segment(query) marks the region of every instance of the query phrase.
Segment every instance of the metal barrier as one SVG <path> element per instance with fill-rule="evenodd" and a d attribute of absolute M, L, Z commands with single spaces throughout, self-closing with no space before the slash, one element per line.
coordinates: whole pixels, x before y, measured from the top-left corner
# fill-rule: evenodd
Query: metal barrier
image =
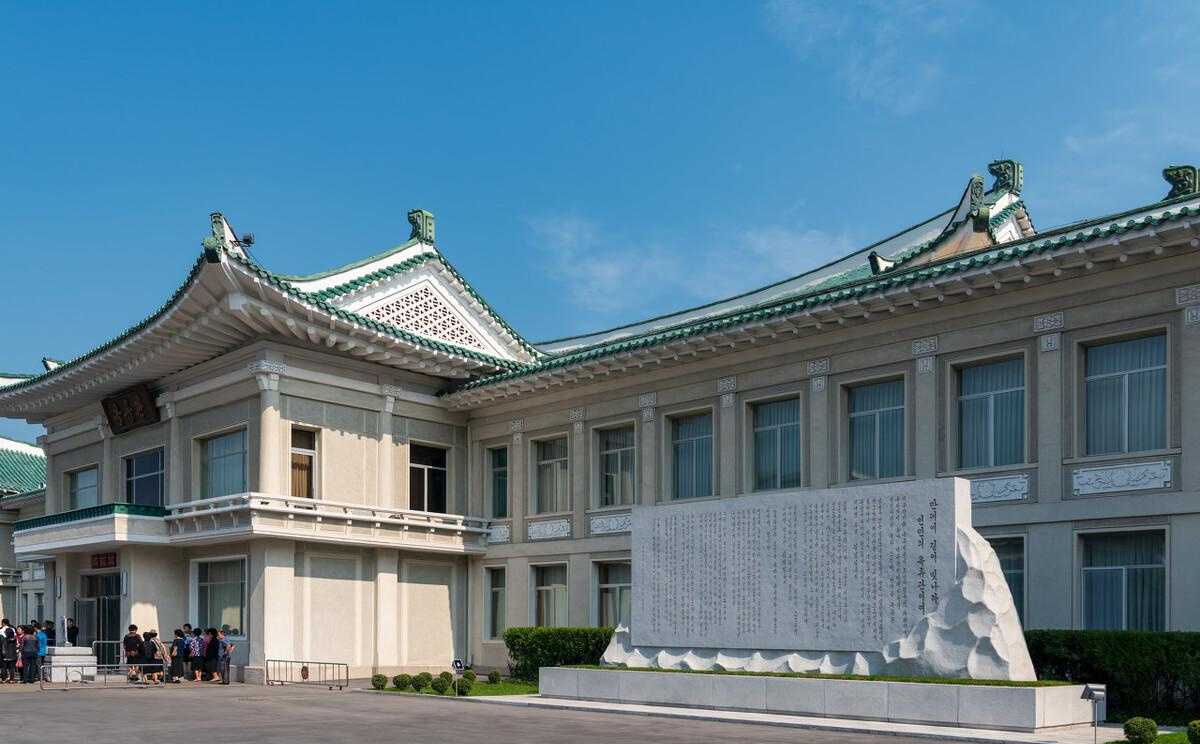
<path fill-rule="evenodd" d="M 97 660 L 106 664 L 121 664 L 125 661 L 123 642 L 119 640 L 113 641 L 96 640 L 91 643 L 91 647 L 93 655 Z"/>
<path fill-rule="evenodd" d="M 293 684 L 317 686 L 326 686 L 331 690 L 335 688 L 341 690 L 349 686 L 349 668 L 347 664 L 338 662 L 319 662 L 313 661 L 268 659 L 265 663 L 266 685 L 280 685 Z"/>
<path fill-rule="evenodd" d="M 165 664 L 136 664 L 132 666 L 140 671 L 137 680 L 131 678 L 130 664 L 95 664 L 85 663 L 74 663 L 44 664 L 40 669 L 39 687 L 43 690 L 63 690 L 75 687 L 110 687 L 110 678 L 117 678 L 126 686 L 165 687 L 167 674 Z M 144 681 L 147 675 L 160 674 L 161 678 L 157 681 Z"/>

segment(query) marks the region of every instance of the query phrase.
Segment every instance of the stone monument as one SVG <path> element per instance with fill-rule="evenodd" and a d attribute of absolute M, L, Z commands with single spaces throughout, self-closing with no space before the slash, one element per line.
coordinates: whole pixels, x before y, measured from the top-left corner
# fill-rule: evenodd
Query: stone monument
<path fill-rule="evenodd" d="M 1028 681 L 1036 678 L 1009 588 L 993 549 L 971 526 L 970 482 L 962 479 L 935 479 L 819 490 L 793 490 L 710 501 L 634 507 L 632 534 L 633 598 L 630 628 L 618 627 L 602 662 L 633 667 L 935 676 Z"/>

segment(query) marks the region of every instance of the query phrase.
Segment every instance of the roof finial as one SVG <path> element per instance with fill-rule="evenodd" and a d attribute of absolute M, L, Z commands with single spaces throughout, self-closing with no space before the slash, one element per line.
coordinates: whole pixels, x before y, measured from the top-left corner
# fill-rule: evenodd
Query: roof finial
<path fill-rule="evenodd" d="M 990 210 L 984 199 L 983 177 L 974 174 L 970 180 L 969 187 L 970 209 L 970 215 L 974 220 L 975 228 L 980 229 L 986 229 L 990 214 Z"/>
<path fill-rule="evenodd" d="M 996 179 L 992 190 L 1003 188 L 1014 194 L 1019 195 L 1023 185 L 1023 165 L 1018 161 L 1010 159 L 1001 159 L 990 162 L 987 169 Z"/>
<path fill-rule="evenodd" d="M 416 238 L 424 242 L 432 244 L 435 243 L 435 219 L 432 213 L 423 209 L 414 209 L 408 212 L 408 220 L 412 228 L 410 235 L 410 239 Z"/>
<path fill-rule="evenodd" d="M 1197 167 L 1189 165 L 1170 165 L 1161 172 L 1164 178 L 1171 186 L 1171 190 L 1163 199 L 1170 199 L 1175 197 L 1200 193 L 1200 181 Z"/>

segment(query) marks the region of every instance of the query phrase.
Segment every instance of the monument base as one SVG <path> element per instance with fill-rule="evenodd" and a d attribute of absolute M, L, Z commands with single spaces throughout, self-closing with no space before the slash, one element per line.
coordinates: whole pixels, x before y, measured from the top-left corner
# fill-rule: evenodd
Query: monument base
<path fill-rule="evenodd" d="M 48 681 L 56 683 L 74 683 L 94 680 L 97 672 L 97 659 L 89 647 L 73 646 L 52 646 L 47 648 L 46 663 L 49 669 Z"/>
<path fill-rule="evenodd" d="M 920 683 L 795 677 L 582 669 L 548 667 L 540 669 L 539 692 L 544 697 L 636 704 L 650 704 L 724 710 L 1032 732 L 1050 728 L 1093 723 L 1092 702 L 1082 699 L 1084 685 L 1030 686 L 993 686 L 981 684 Z M 1104 704 L 1100 702 L 1099 720 L 1105 720 Z"/>

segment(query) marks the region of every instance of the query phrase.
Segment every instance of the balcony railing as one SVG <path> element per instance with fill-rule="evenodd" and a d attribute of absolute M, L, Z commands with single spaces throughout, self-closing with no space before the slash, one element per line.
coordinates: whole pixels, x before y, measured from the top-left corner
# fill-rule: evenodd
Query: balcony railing
<path fill-rule="evenodd" d="M 24 577 L 22 569 L 12 568 L 0 568 L 0 586 L 11 586 L 19 584 Z"/>
<path fill-rule="evenodd" d="M 293 539 L 418 549 L 440 552 L 483 552 L 487 533 L 487 520 L 455 515 L 259 493 L 244 493 L 193 501 L 172 505 L 168 517 L 170 543 L 213 542 L 253 535 L 286 537 Z"/>
<path fill-rule="evenodd" d="M 119 515 L 162 517 L 168 513 L 167 509 L 161 507 L 122 503 L 108 503 L 39 517 L 16 521 L 14 525 L 14 532 L 35 529 L 43 527 L 67 524 L 84 520 Z"/>

